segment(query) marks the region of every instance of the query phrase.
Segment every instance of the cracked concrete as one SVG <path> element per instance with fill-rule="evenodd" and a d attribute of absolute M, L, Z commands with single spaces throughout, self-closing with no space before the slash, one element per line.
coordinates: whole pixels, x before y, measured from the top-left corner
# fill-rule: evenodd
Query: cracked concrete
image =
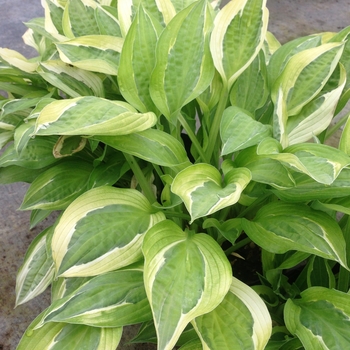
<path fill-rule="evenodd" d="M 15 297 L 15 276 L 28 246 L 35 236 L 47 225 L 47 221 L 33 230 L 29 231 L 29 212 L 21 212 L 17 210 L 25 193 L 27 185 L 22 183 L 0 186 L 0 350 L 11 350 L 15 348 L 26 328 L 36 315 L 49 304 L 50 296 L 49 290 L 31 301 L 14 309 Z M 350 24 L 350 0 L 268 0 L 267 5 L 270 11 L 269 29 L 282 43 L 300 36 L 325 31 L 338 31 Z M 43 12 L 39 0 L 2 0 L 0 15 L 0 47 L 6 47 L 17 50 L 28 57 L 34 54 L 33 50 L 25 45 L 21 38 L 26 28 L 22 23 L 32 18 L 42 16 Z M 139 350 L 154 349 L 153 345 L 125 345 L 125 339 L 130 339 L 136 328 L 127 327 L 126 334 L 124 341 L 117 349 Z"/>

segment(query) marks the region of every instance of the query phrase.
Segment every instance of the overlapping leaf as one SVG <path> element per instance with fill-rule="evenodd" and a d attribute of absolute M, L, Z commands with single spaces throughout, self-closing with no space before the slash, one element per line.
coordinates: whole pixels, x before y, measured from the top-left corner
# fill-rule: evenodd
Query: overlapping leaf
<path fill-rule="evenodd" d="M 142 114 L 137 112 L 131 105 L 121 101 L 113 101 L 91 96 L 85 96 L 72 99 L 58 100 L 44 107 L 37 119 L 34 134 L 41 135 L 124 135 L 145 130 L 153 126 L 157 120 L 156 116 L 151 112 Z"/>
<path fill-rule="evenodd" d="M 192 222 L 196 219 L 213 213 L 228 206 L 235 204 L 239 199 L 242 192 L 251 180 L 251 172 L 246 168 L 238 168 L 230 170 L 225 176 L 224 185 L 222 185 L 222 178 L 220 172 L 214 167 L 205 163 L 192 165 L 179 172 L 174 179 L 171 190 L 182 199 L 191 216 Z"/>
<path fill-rule="evenodd" d="M 186 152 L 182 144 L 176 139 L 167 133 L 156 129 L 149 129 L 144 131 L 123 136 L 98 136 L 97 139 L 114 148 L 121 151 L 138 157 L 158 165 L 171 167 L 182 166 L 186 166 L 189 162 Z"/>
<path fill-rule="evenodd" d="M 268 16 L 268 12 L 265 0 L 240 0 L 236 1 L 229 1 L 217 15 L 214 22 L 214 28 L 211 36 L 210 47 L 215 67 L 220 74 L 226 86 L 230 89 L 233 83 L 255 58 L 263 45 L 267 28 Z"/>
<path fill-rule="evenodd" d="M 53 231 L 52 227 L 45 230 L 34 239 L 29 247 L 25 256 L 24 261 L 18 271 L 16 279 L 16 306 L 24 303 L 32 299 L 43 292 L 51 283 L 54 277 L 54 264 L 51 256 L 47 254 L 46 247 L 47 234 L 48 235 Z"/>
<path fill-rule="evenodd" d="M 150 90 L 153 101 L 159 110 L 170 120 L 176 120 L 177 114 L 182 106 L 194 99 L 208 87 L 214 75 L 214 68 L 209 50 L 208 38 L 212 23 L 211 14 L 206 1 L 202 0 L 194 3 L 178 13 L 171 21 L 163 31 L 158 41 L 156 55 L 156 65 L 151 77 Z"/>
<path fill-rule="evenodd" d="M 203 348 L 214 350 L 218 350 L 234 348 L 260 350 L 264 349 L 270 337 L 272 329 L 272 323 L 268 309 L 263 301 L 254 290 L 237 279 L 233 277 L 231 286 L 229 291 L 220 305 L 210 312 L 194 319 L 192 322 L 203 344 Z M 239 344 L 239 347 L 234 346 L 233 344 Z"/>
<path fill-rule="evenodd" d="M 122 335 L 122 328 L 100 328 L 83 325 L 79 325 L 56 322 L 46 323 L 42 328 L 31 331 L 27 331 L 23 336 L 16 350 L 26 350 L 30 349 L 43 350 L 59 350 L 72 347 L 81 349 L 92 350 L 115 350 L 119 343 Z M 37 324 L 41 317 L 40 314 L 29 326 L 33 328 Z"/>
<path fill-rule="evenodd" d="M 267 137 L 272 136 L 272 131 L 269 125 L 265 125 L 259 122 L 254 120 L 252 116 L 248 115 L 246 111 L 238 107 L 232 106 L 226 109 L 223 114 L 220 127 L 220 133 L 223 144 L 221 154 L 224 155 L 255 145 Z"/>
<path fill-rule="evenodd" d="M 189 322 L 196 317 L 211 311 L 220 303 L 228 291 L 232 277 L 230 264 L 220 247 L 210 236 L 203 234 L 195 234 L 189 231 L 183 232 L 173 221 L 165 220 L 148 231 L 145 237 L 142 249 L 145 257 L 145 266 L 144 275 L 146 292 L 152 309 L 154 322 L 157 331 L 158 341 L 158 349 L 167 350 L 172 349 L 181 333 Z"/>
<path fill-rule="evenodd" d="M 314 287 L 308 289 L 301 293 L 301 299 L 288 300 L 284 310 L 284 316 L 287 328 L 293 334 L 297 335 L 302 342 L 305 349 L 325 349 L 329 350 L 346 349 L 350 341 L 350 295 L 333 289 L 329 289 L 321 287 Z"/>
<path fill-rule="evenodd" d="M 129 30 L 124 43 L 120 59 L 120 70 L 118 76 L 118 81 L 120 90 L 124 98 L 141 112 L 153 111 L 158 112 L 150 96 L 149 87 L 151 74 L 155 64 L 155 49 L 159 34 L 163 28 L 144 10 L 143 6 L 140 6 L 136 16 Z"/>
<path fill-rule="evenodd" d="M 339 226 L 335 220 L 321 212 L 312 209 L 306 205 L 275 202 L 264 206 L 258 212 L 253 221 L 242 219 L 243 228 L 249 237 L 257 244 L 270 252 L 281 254 L 291 250 L 296 250 L 316 255 L 326 259 L 335 260 L 347 269 L 345 242 L 343 235 Z"/>
<path fill-rule="evenodd" d="M 101 327 L 121 327 L 125 325 L 144 322 L 152 318 L 151 310 L 148 302 L 143 282 L 143 271 L 129 270 L 111 272 L 94 277 L 70 294 L 53 302 L 44 312 L 36 325 L 30 327 L 29 329 L 38 329 L 49 322 L 63 322 Z"/>
<path fill-rule="evenodd" d="M 137 190 L 107 187 L 103 186 L 91 190 L 78 197 L 65 211 L 56 227 L 52 241 L 52 253 L 55 264 L 57 275 L 66 277 L 75 276 L 92 276 L 117 269 L 130 264 L 142 258 L 141 246 L 144 235 L 155 223 L 164 219 L 163 212 L 154 213 L 151 206 L 145 197 Z"/>
<path fill-rule="evenodd" d="M 123 39 L 117 37 L 105 35 L 88 35 L 55 44 L 59 52 L 61 60 L 66 63 L 85 70 L 113 75 L 118 75 L 119 58 L 123 43 Z"/>
<path fill-rule="evenodd" d="M 25 195 L 22 203 L 20 209 L 23 210 L 43 209 L 50 210 L 58 210 L 65 209 L 70 203 L 87 189 L 87 182 L 93 169 L 91 164 L 81 160 L 76 160 L 72 161 L 66 161 L 52 167 L 37 177 L 30 186 Z M 71 174 L 67 179 L 67 173 Z"/>

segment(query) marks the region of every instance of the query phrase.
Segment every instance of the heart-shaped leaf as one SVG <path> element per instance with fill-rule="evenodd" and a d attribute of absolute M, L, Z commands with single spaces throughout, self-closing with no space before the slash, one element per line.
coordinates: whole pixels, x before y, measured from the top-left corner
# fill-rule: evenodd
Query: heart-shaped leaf
<path fill-rule="evenodd" d="M 143 251 L 145 258 L 144 278 L 147 295 L 152 309 L 154 322 L 157 331 L 158 341 L 158 349 L 167 350 L 173 349 L 181 333 L 189 322 L 193 319 L 212 310 L 219 305 L 229 289 L 232 277 L 230 264 L 219 245 L 209 236 L 205 234 L 196 234 L 188 231 L 184 232 L 173 221 L 166 220 L 157 224 L 147 232 L 143 244 Z"/>
<path fill-rule="evenodd" d="M 196 219 L 213 213 L 228 206 L 235 204 L 239 199 L 242 192 L 251 179 L 251 172 L 246 168 L 237 168 L 230 171 L 225 175 L 224 186 L 222 186 L 222 177 L 219 171 L 214 167 L 208 164 L 203 163 L 190 166 L 179 172 L 175 178 L 171 187 L 172 192 L 179 196 L 183 201 L 191 216 L 192 223 Z"/>

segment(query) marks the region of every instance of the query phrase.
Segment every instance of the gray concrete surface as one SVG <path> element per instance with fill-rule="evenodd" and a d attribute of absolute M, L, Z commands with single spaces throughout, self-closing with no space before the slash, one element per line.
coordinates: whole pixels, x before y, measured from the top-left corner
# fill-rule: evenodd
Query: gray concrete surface
<path fill-rule="evenodd" d="M 34 237 L 47 225 L 48 221 L 44 222 L 41 226 L 31 231 L 29 229 L 29 213 L 17 211 L 27 187 L 24 183 L 0 186 L 0 350 L 14 350 L 21 336 L 32 319 L 44 308 L 49 304 L 50 296 L 49 290 L 27 304 L 14 309 L 15 293 L 15 280 L 16 272 L 21 263 L 27 248 Z M 269 30 L 274 33 L 281 42 L 286 42 L 299 36 L 324 31 L 338 31 L 350 24 L 350 0 L 268 0 L 267 4 L 270 11 L 270 19 Z M 39 0 L 1 0 L 0 17 L 0 47 L 6 47 L 17 50 L 28 57 L 34 54 L 33 50 L 25 46 L 21 38 L 26 28 L 22 23 L 32 18 L 44 15 Z M 154 346 L 130 345 L 125 345 L 125 339 L 130 339 L 136 328 L 127 327 L 126 336 L 118 349 L 140 350 L 154 349 Z"/>

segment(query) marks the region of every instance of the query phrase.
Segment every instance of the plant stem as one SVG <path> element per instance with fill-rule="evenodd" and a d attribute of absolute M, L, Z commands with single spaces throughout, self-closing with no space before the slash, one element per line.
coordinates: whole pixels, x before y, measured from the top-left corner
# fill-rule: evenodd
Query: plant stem
<path fill-rule="evenodd" d="M 340 127 L 345 124 L 350 115 L 350 113 L 348 113 L 344 116 L 334 125 L 327 131 L 325 138 L 326 139 L 330 138 L 335 132 L 337 132 Z"/>
<path fill-rule="evenodd" d="M 141 167 L 140 169 L 139 165 L 133 156 L 129 154 L 125 153 L 123 153 L 127 161 L 137 180 L 145 196 L 149 201 L 152 205 L 152 203 L 156 202 L 156 198 L 148 182 L 143 173 Z"/>
<path fill-rule="evenodd" d="M 212 159 L 214 150 L 217 143 L 217 139 L 220 127 L 222 116 L 227 104 L 228 94 L 228 89 L 226 85 L 223 85 L 222 90 L 222 91 L 218 105 L 214 116 L 213 123 L 211 124 L 208 143 L 207 149 L 205 150 L 207 158 Z"/>
<path fill-rule="evenodd" d="M 226 250 L 225 249 L 225 253 L 227 256 L 229 255 L 233 252 L 238 250 L 239 249 L 243 247 L 247 244 L 251 242 L 251 239 L 248 237 L 240 241 L 236 244 L 235 244 Z"/>
<path fill-rule="evenodd" d="M 203 162 L 208 163 L 209 163 L 209 159 L 206 156 L 195 134 L 189 125 L 186 120 L 180 112 L 178 119 L 181 124 L 185 130 L 192 142 L 200 156 Z"/>
<path fill-rule="evenodd" d="M 168 211 L 168 209 L 165 213 L 166 217 L 175 217 L 187 220 L 188 221 L 192 218 L 187 214 L 180 212 L 172 211 Z"/>

